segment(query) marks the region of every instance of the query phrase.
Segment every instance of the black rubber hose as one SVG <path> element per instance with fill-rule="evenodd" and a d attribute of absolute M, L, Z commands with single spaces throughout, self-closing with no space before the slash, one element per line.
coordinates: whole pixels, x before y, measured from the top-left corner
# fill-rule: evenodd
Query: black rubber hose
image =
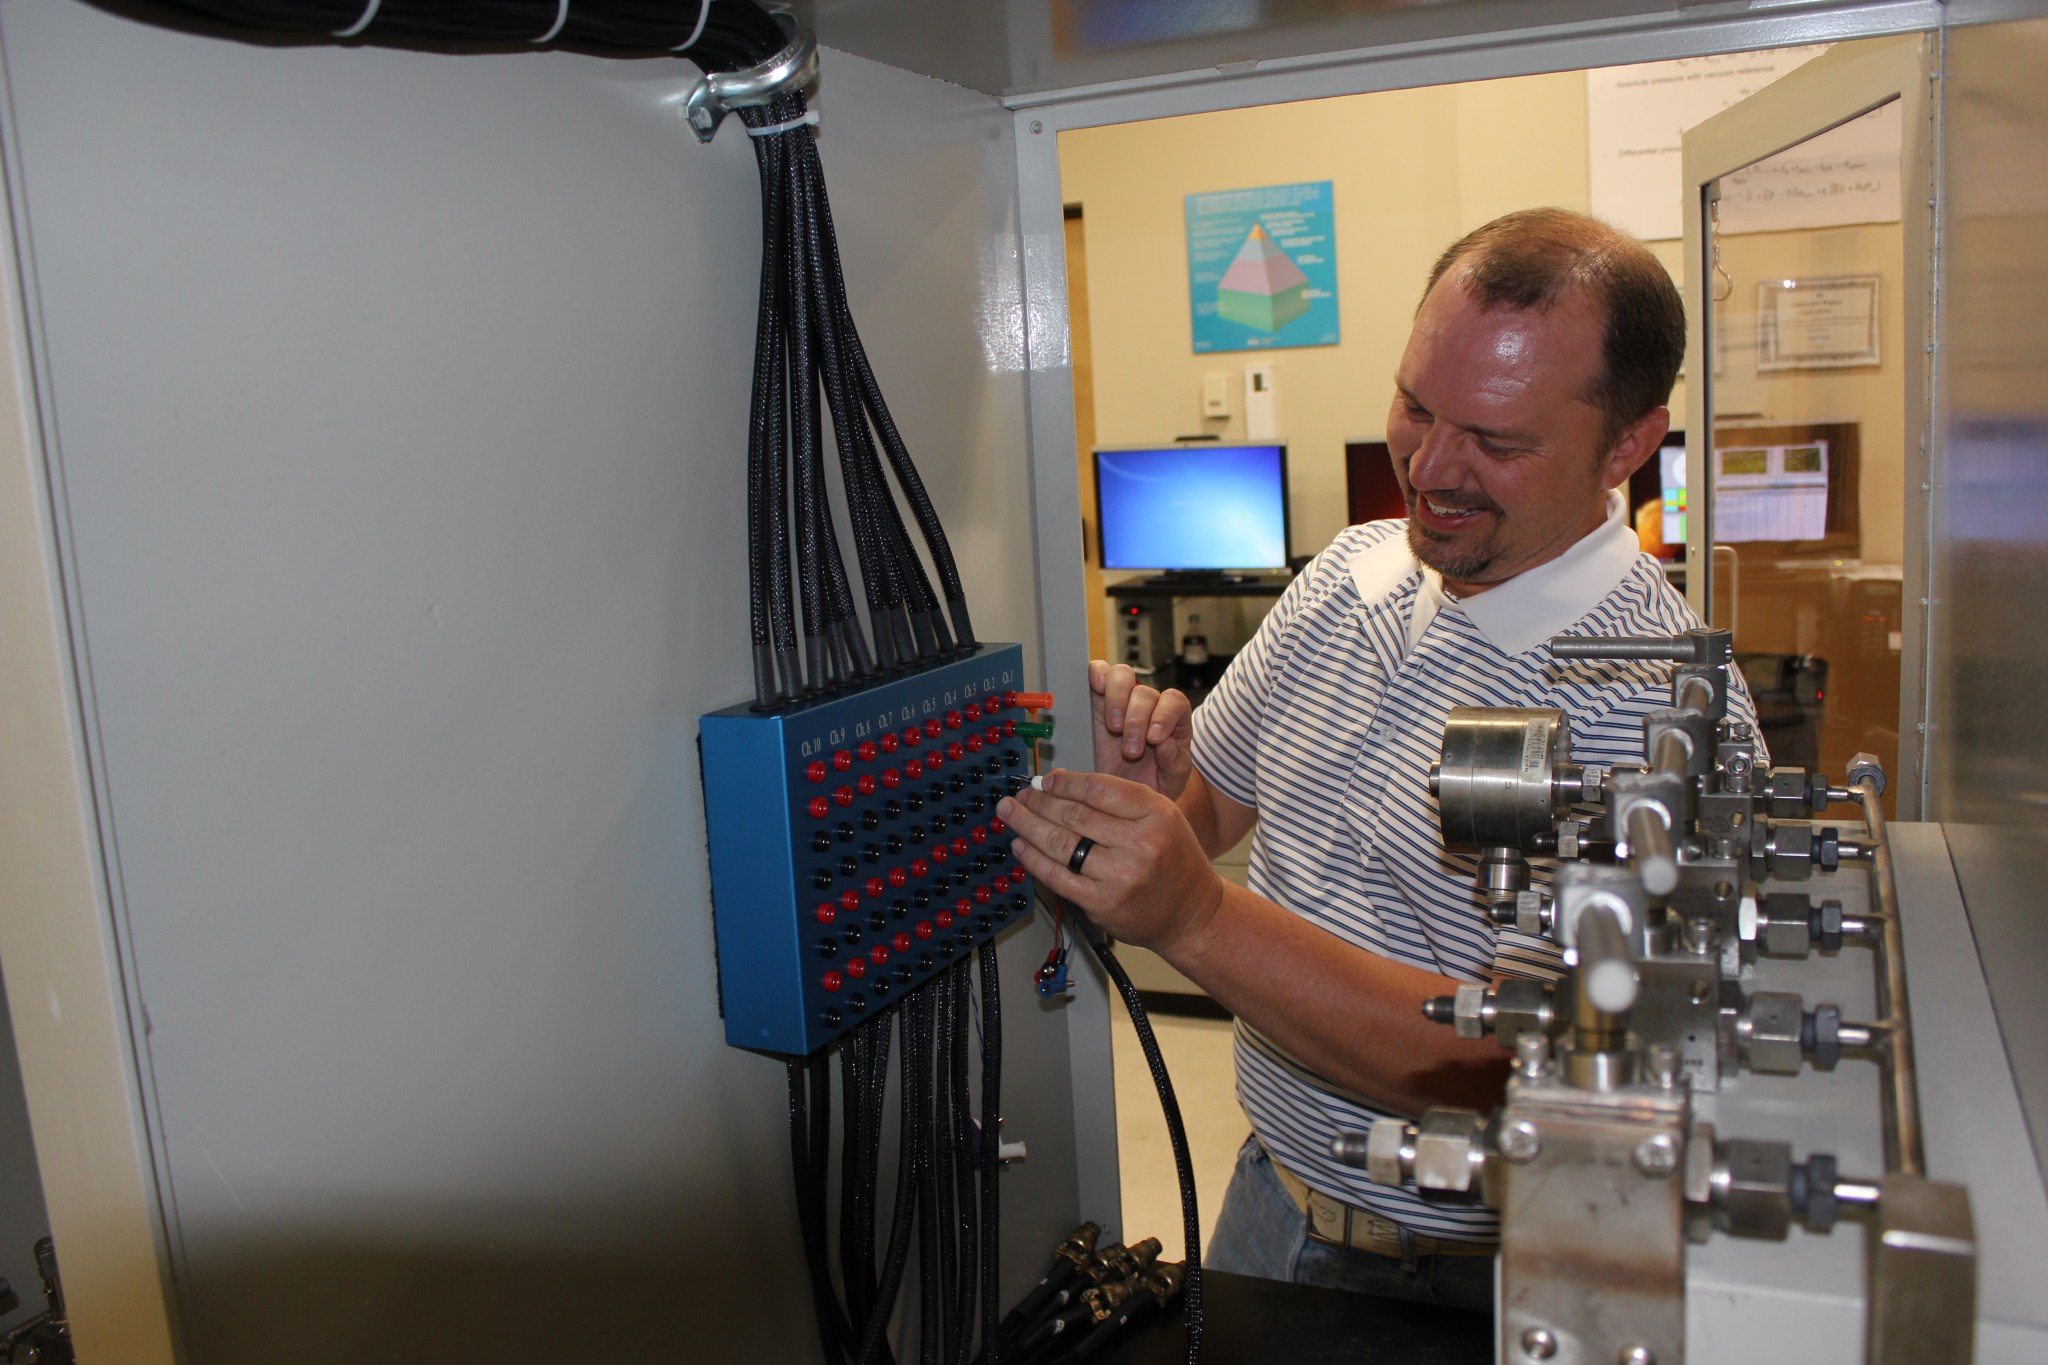
<path fill-rule="evenodd" d="M 993 940 L 985 940 L 978 949 L 981 995 L 982 1042 L 981 1137 L 980 1145 L 981 1317 L 982 1352 L 987 1365 L 1000 1365 L 997 1333 L 999 1282 L 999 1221 L 1001 1033 L 1000 993 L 995 946 Z"/>
<path fill-rule="evenodd" d="M 789 1064 L 791 1147 L 800 1235 L 807 1268 L 820 1343 L 825 1360 L 835 1365 L 845 1360 L 843 1344 L 850 1331 L 844 1313 L 832 1287 L 825 1249 L 823 1172 L 816 1159 L 816 1147 L 829 1138 L 829 1126 L 821 1132 L 812 1114 L 829 1115 L 829 1075 L 820 1058 Z"/>
<path fill-rule="evenodd" d="M 764 292 L 772 292 L 774 303 L 773 330 L 757 339 L 757 346 L 769 350 L 771 389 L 767 441 L 766 486 L 769 590 L 768 600 L 775 657 L 783 695 L 793 697 L 802 690 L 791 579 L 791 533 L 789 519 L 789 300 L 787 295 L 788 205 L 786 188 L 787 144 L 782 138 L 756 139 L 765 146 L 761 171 L 764 199 L 774 201 L 773 236 L 764 236 Z M 784 102 L 779 101 L 768 110 L 771 118 L 780 112 Z"/>
<path fill-rule="evenodd" d="M 362 30 L 345 39 L 340 34 L 361 24 L 366 0 L 157 0 L 149 5 L 126 4 L 123 11 L 161 23 L 179 19 L 204 31 L 246 30 L 303 44 L 388 46 L 431 51 L 533 51 L 539 48 L 575 51 L 601 56 L 675 56 L 677 46 L 696 38 L 682 54 L 706 70 L 727 70 L 756 63 L 780 49 L 785 39 L 764 11 L 752 5 L 715 0 L 704 10 L 684 0 L 577 0 L 563 16 L 556 0 L 383 0 Z"/>
<path fill-rule="evenodd" d="M 883 508 L 888 507 L 889 490 L 874 477 L 875 459 L 865 448 L 869 441 L 865 415 L 848 383 L 846 360 L 839 333 L 842 325 L 827 288 L 821 263 L 826 249 L 814 211 L 822 189 L 822 172 L 806 137 L 793 154 L 795 202 L 800 205 L 793 225 L 803 263 L 818 363 L 840 462 L 841 479 L 864 594 L 872 617 L 900 593 L 897 565 L 887 556 L 878 532 Z M 852 630 L 859 631 L 857 618 L 852 618 Z"/>
<path fill-rule="evenodd" d="M 868 413 L 923 534 L 950 607 L 957 602 L 959 611 L 953 623 L 953 633 L 963 648 L 973 645 L 975 638 L 965 610 L 965 594 L 949 544 L 934 507 L 882 396 L 846 301 L 842 269 L 829 207 L 821 182 L 816 211 L 828 253 L 825 267 L 837 282 L 836 303 L 842 315 L 840 325 Z M 816 160 L 819 155 L 814 144 L 797 149 L 800 157 Z"/>
<path fill-rule="evenodd" d="M 968 969 L 964 962 L 951 967 L 945 976 L 950 986 L 946 1005 L 955 1018 L 950 1066 L 953 1101 L 950 1112 L 953 1158 L 951 1177 L 955 1183 L 959 1214 L 958 1239 L 960 1258 L 954 1315 L 959 1327 L 957 1347 L 950 1365 L 967 1365 L 975 1337 L 979 1291 L 979 1225 L 976 1168 L 972 1150 L 973 1104 L 970 1077 L 968 1038 L 974 1022 L 969 1008 Z"/>
<path fill-rule="evenodd" d="M 867 1321 L 856 1358 L 856 1365 L 872 1365 L 891 1359 L 884 1340 L 906 1268 L 910 1238 L 917 1213 L 916 1145 L 913 1139 L 918 1098 L 914 1081 L 917 1074 L 915 1021 L 910 1008 L 897 1011 L 904 1071 L 899 1087 L 899 1129 L 897 1177 L 890 1232 L 876 1304 Z"/>
<path fill-rule="evenodd" d="M 787 572 L 777 573 L 787 549 L 777 545 L 778 534 L 786 534 L 786 521 L 779 515 L 784 463 L 781 287 L 784 193 L 779 138 L 754 139 L 762 193 L 762 264 L 748 433 L 747 514 L 750 628 L 757 707 L 772 708 L 784 698 L 777 679 L 774 647 L 776 607 L 789 610 Z M 769 111 L 749 108 L 741 113 L 748 125 L 761 124 Z"/>
<path fill-rule="evenodd" d="M 1139 993 L 1105 941 L 1091 933 L 1084 935 L 1125 1002 L 1160 1099 L 1172 1147 L 1181 1197 L 1186 1262 L 1183 1295 L 1188 1365 L 1197 1365 L 1201 1356 L 1202 1330 L 1202 1284 L 1200 1260 L 1200 1227 L 1192 1165 L 1183 1121 L 1165 1064 Z M 1069 916 L 1075 923 L 1086 923 L 1077 912 Z"/>

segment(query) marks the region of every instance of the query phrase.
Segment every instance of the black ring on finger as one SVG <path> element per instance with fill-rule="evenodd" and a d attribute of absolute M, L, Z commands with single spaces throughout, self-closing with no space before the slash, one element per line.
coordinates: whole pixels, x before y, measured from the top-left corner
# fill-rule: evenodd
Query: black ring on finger
<path fill-rule="evenodd" d="M 1075 847 L 1067 862 L 1068 871 L 1078 875 L 1082 873 L 1083 865 L 1095 845 L 1095 841 L 1083 835 Z"/>

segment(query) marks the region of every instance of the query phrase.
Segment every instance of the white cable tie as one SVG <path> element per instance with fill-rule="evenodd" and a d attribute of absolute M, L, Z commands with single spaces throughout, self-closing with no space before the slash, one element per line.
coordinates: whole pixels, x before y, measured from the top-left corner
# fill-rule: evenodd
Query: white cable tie
<path fill-rule="evenodd" d="M 705 29 L 712 0 L 700 0 L 699 12 L 694 29 L 686 41 L 670 50 L 679 53 L 688 50 L 700 39 Z"/>
<path fill-rule="evenodd" d="M 373 21 L 381 5 L 381 0 L 368 0 L 363 13 L 353 25 L 347 28 L 334 31 L 333 36 L 346 39 L 355 37 L 364 32 Z"/>
<path fill-rule="evenodd" d="M 552 27 L 540 36 L 531 40 L 534 45 L 542 45 L 550 42 L 560 34 L 565 26 L 570 7 L 570 0 L 559 0 L 558 12 Z"/>
<path fill-rule="evenodd" d="M 818 126 L 820 121 L 818 110 L 810 110 L 799 116 L 776 124 L 758 127 L 748 126 L 746 131 L 750 137 L 759 138 L 770 136 L 805 126 Z"/>

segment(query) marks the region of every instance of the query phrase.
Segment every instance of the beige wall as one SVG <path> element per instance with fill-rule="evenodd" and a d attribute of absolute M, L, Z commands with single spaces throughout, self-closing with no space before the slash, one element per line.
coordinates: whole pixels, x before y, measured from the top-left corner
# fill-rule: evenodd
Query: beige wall
<path fill-rule="evenodd" d="M 1142 444 L 1197 432 L 1242 438 L 1241 373 L 1248 362 L 1275 366 L 1279 431 L 1289 446 L 1294 553 L 1318 550 L 1345 524 L 1344 441 L 1382 437 L 1392 375 L 1422 281 L 1435 255 L 1459 234 L 1513 208 L 1544 204 L 1590 208 L 1584 75 L 1565 73 L 1289 104 L 1064 133 L 1060 141 L 1064 193 L 1086 216 L 1096 437 L 1104 445 Z M 1183 197 L 1190 192 L 1325 179 L 1333 181 L 1342 342 L 1335 346 L 1241 353 L 1193 354 L 1188 313 Z M 1754 283 L 1765 274 L 1879 273 L 1883 276 L 1884 364 L 1878 369 L 1757 377 L 1752 340 L 1734 347 L 1720 390 L 1723 410 L 1758 413 L 1772 421 L 1853 420 L 1863 422 L 1863 558 L 1897 563 L 1901 555 L 1902 418 L 1897 385 L 1903 362 L 1900 229 L 1895 225 L 1730 237 L 1723 258 L 1735 279 L 1738 322 L 1753 333 Z M 1210 373 L 1228 375 L 1235 413 L 1225 421 L 1200 416 L 1201 380 Z M 1676 276 L 1682 247 L 1675 239 L 1650 244 Z M 1683 415 L 1683 379 L 1671 407 Z"/>
<path fill-rule="evenodd" d="M 1061 134 L 1064 197 L 1086 213 L 1098 440 L 1107 445 L 1143 443 L 1206 430 L 1228 439 L 1242 436 L 1241 372 L 1248 361 L 1274 365 L 1280 432 L 1289 444 L 1294 552 L 1319 550 L 1345 523 L 1343 442 L 1382 436 L 1393 372 L 1423 279 L 1434 256 L 1459 234 L 1510 208 L 1546 203 L 1583 208 L 1589 198 L 1583 75 L 1554 75 L 1298 103 Z M 1192 192 L 1325 179 L 1333 181 L 1342 343 L 1336 346 L 1243 353 L 1192 353 L 1182 198 Z M 1228 421 L 1201 419 L 1199 400 L 1204 375 L 1229 375 L 1235 413 Z"/>

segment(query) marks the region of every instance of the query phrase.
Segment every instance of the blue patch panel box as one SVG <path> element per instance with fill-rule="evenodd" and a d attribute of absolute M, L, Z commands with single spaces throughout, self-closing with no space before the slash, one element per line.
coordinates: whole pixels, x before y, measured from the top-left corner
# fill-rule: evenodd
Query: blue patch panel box
<path fill-rule="evenodd" d="M 879 1013 L 1028 911 L 1031 891 L 994 809 L 997 800 L 1029 781 L 1027 742 L 1014 729 L 1028 715 L 1014 700 L 1023 685 L 1021 647 L 990 643 L 967 655 L 854 690 L 764 713 L 742 704 L 701 718 L 699 740 L 708 832 L 721 1003 L 728 1044 L 780 1054 L 810 1055 Z"/>

